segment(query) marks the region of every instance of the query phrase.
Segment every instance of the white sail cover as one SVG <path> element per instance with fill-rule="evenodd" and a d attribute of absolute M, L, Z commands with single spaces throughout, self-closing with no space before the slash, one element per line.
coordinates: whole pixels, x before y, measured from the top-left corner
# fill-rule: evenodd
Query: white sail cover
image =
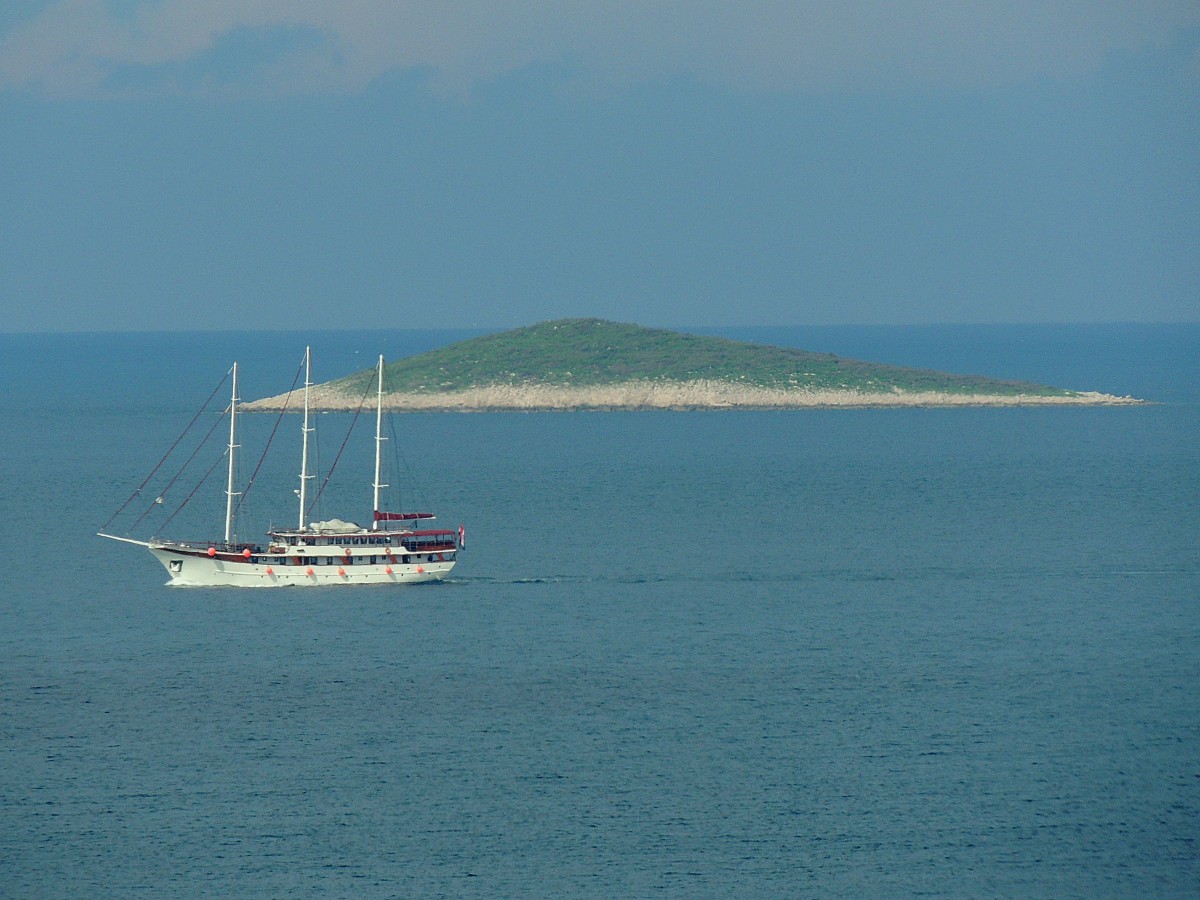
<path fill-rule="evenodd" d="M 360 526 L 355 523 L 345 521 L 340 519 L 335 518 L 329 520 L 310 523 L 309 527 L 312 532 L 330 534 L 346 534 L 359 532 L 363 530 Z"/>

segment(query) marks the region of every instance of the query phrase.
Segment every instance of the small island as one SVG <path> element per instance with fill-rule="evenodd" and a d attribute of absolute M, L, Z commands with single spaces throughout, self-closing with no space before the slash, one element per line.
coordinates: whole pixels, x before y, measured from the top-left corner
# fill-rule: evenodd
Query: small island
<path fill-rule="evenodd" d="M 1100 393 L 1069 390 L 1037 384 L 863 362 L 827 354 L 592 319 L 562 319 L 466 340 L 423 354 L 394 361 L 384 367 L 384 407 L 396 411 L 509 411 L 762 409 L 984 406 L 1133 405 L 1144 401 Z M 374 370 L 369 369 L 311 388 L 310 408 L 331 411 L 358 408 L 373 384 Z M 279 411 L 288 399 L 286 394 L 243 404 L 247 411 Z"/>

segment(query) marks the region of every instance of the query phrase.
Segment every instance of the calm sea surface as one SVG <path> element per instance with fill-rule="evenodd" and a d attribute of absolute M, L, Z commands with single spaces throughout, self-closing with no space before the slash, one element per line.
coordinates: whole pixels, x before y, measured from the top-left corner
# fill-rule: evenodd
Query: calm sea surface
<path fill-rule="evenodd" d="M 236 356 L 247 398 L 288 389 L 306 341 L 313 343 L 317 380 L 465 336 L 465 332 L 0 336 L 0 547 L 0 895 L 17 897 L 144 896 L 1190 896 L 1200 888 L 1200 326 L 727 329 L 724 334 L 891 362 L 1028 379 L 1161 400 L 1147 408 L 427 415 L 397 417 L 405 458 L 444 526 L 466 523 L 469 545 L 451 583 L 402 589 L 203 590 L 166 588 L 164 570 L 143 550 L 93 536 L 164 452 Z M 246 538 L 294 517 L 299 421 L 288 416 L 276 440 L 284 461 L 260 474 Z M 347 451 L 324 514 L 361 518 L 370 508 L 369 425 Z M 318 424 L 327 465 L 350 416 L 324 415 Z M 219 497 L 199 498 L 199 539 L 219 531 Z M 274 421 L 247 416 L 243 443 L 253 458 Z"/>

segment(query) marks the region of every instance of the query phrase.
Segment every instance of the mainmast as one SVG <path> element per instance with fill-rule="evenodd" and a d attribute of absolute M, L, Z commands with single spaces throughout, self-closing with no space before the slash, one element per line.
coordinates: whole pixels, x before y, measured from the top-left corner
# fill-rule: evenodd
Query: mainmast
<path fill-rule="evenodd" d="M 230 432 L 228 450 L 227 506 L 226 510 L 224 540 L 227 546 L 232 540 L 233 499 L 236 495 L 233 489 L 234 485 L 235 464 L 236 434 L 236 406 L 239 400 L 238 396 L 237 375 L 237 364 L 235 361 L 232 368 L 232 388 L 230 410 Z"/>
<path fill-rule="evenodd" d="M 308 474 L 308 457 L 309 435 L 312 430 L 309 426 L 309 391 L 311 384 L 310 374 L 311 352 L 311 347 L 306 345 L 305 363 L 304 406 L 301 472 L 300 476 L 299 503 L 299 512 L 298 529 L 303 530 L 305 526 L 307 483 L 313 476 Z"/>
<path fill-rule="evenodd" d="M 389 486 L 380 482 L 381 472 L 381 446 L 384 439 L 381 428 L 382 422 L 383 375 L 384 359 L 382 353 L 378 358 L 376 426 L 373 513 L 372 530 L 378 530 L 378 514 L 380 510 L 380 489 Z"/>

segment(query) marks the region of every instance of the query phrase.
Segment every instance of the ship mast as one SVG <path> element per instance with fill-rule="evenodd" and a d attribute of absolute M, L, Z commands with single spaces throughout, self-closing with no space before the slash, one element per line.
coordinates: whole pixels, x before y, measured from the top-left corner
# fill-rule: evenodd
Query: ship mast
<path fill-rule="evenodd" d="M 232 388 L 230 410 L 230 431 L 228 451 L 227 503 L 225 521 L 224 540 L 226 545 L 230 544 L 232 535 L 233 499 L 237 494 L 233 491 L 234 483 L 235 464 L 236 434 L 236 406 L 238 401 L 237 372 L 237 365 L 235 361 L 232 368 Z"/>
<path fill-rule="evenodd" d="M 305 525 L 307 482 L 314 476 L 308 475 L 308 459 L 309 435 L 312 430 L 309 425 L 309 391 L 311 384 L 311 373 L 310 362 L 311 350 L 310 346 L 306 346 L 305 361 L 304 410 L 302 429 L 302 453 L 299 496 L 299 510 L 298 529 L 302 531 Z"/>
<path fill-rule="evenodd" d="M 380 489 L 389 486 L 380 482 L 381 472 L 381 449 L 382 443 L 385 439 L 382 435 L 382 422 L 383 376 L 384 358 L 382 354 L 378 357 L 375 455 L 373 510 L 373 517 L 372 530 L 378 530 L 378 515 L 380 508 Z"/>

